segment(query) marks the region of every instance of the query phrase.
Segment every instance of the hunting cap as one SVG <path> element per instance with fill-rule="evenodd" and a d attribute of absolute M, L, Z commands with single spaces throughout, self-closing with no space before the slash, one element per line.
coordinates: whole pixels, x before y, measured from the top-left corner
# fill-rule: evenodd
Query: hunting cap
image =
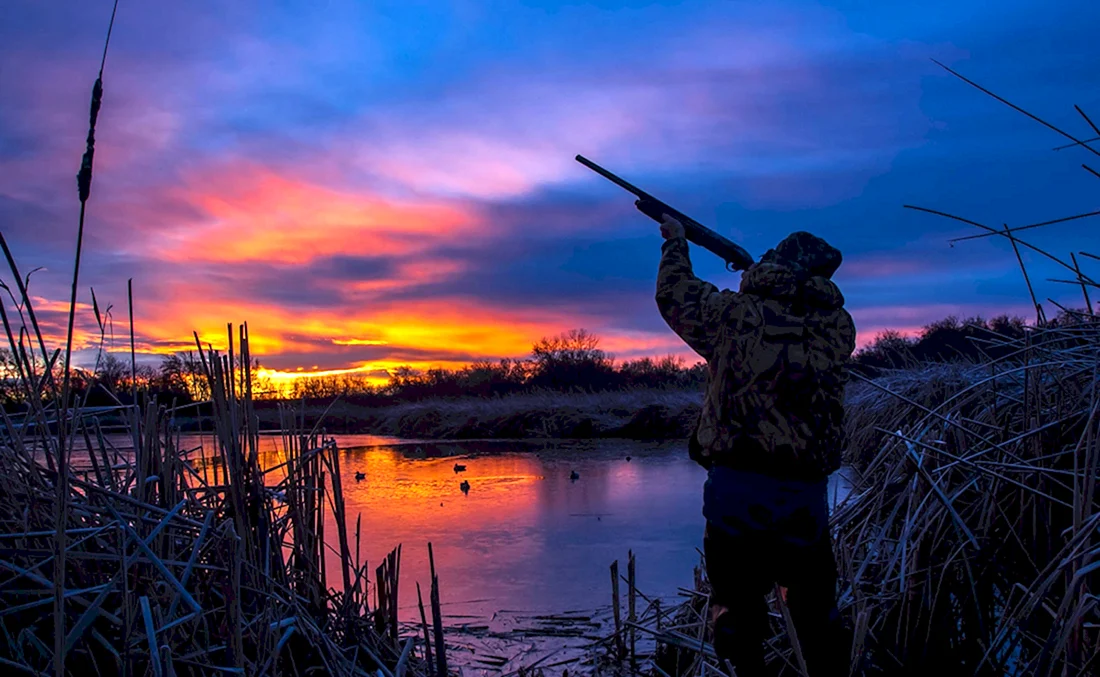
<path fill-rule="evenodd" d="M 788 236 L 777 245 L 775 249 L 769 250 L 761 259 L 780 263 L 793 264 L 812 275 L 830 278 L 843 262 L 841 252 L 822 239 L 808 232 L 798 231 Z"/>

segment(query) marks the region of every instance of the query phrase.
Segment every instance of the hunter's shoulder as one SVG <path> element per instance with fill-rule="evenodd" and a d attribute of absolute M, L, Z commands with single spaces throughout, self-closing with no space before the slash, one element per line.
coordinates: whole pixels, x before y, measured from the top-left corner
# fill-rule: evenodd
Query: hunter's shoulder
<path fill-rule="evenodd" d="M 765 300 L 758 295 L 747 292 L 724 289 L 713 294 L 714 300 L 714 305 L 718 307 L 723 324 L 739 329 L 750 329 L 762 325 L 766 315 L 763 308 Z"/>
<path fill-rule="evenodd" d="M 800 285 L 799 293 L 802 303 L 807 307 L 821 313 L 842 312 L 846 303 L 846 299 L 840 288 L 834 280 L 820 275 L 813 275 L 803 280 Z"/>

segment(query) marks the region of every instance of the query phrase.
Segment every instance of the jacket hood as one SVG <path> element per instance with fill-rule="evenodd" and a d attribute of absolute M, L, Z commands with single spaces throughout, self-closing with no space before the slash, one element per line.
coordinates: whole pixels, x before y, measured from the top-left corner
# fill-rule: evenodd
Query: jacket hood
<path fill-rule="evenodd" d="M 743 273 L 740 288 L 741 292 L 779 300 L 808 307 L 832 310 L 844 307 L 844 298 L 840 290 L 833 281 L 822 275 L 812 275 L 807 277 L 804 271 L 791 266 L 772 262 L 762 261 L 755 264 Z"/>
<path fill-rule="evenodd" d="M 841 265 L 842 259 L 841 252 L 821 238 L 805 231 L 797 231 L 782 240 L 774 249 L 770 250 L 762 257 L 762 261 L 784 264 L 794 268 L 796 272 L 803 272 L 808 276 L 821 276 L 829 279 Z"/>
<path fill-rule="evenodd" d="M 760 261 L 749 268 L 742 276 L 741 291 L 764 297 L 779 299 L 794 304 L 827 309 L 835 309 L 843 306 L 845 300 L 838 287 L 830 279 L 842 262 L 842 253 L 822 239 L 803 230 L 790 235 L 762 256 Z"/>

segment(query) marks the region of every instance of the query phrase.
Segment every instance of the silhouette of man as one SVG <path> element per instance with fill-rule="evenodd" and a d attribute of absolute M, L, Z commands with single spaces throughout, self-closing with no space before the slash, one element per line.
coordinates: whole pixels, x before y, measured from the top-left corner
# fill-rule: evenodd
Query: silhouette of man
<path fill-rule="evenodd" d="M 837 568 L 828 526 L 827 477 L 839 468 L 845 442 L 843 396 L 847 362 L 855 347 L 855 327 L 838 286 L 830 280 L 842 261 L 840 252 L 809 232 L 794 232 L 743 273 L 739 291 L 722 290 L 694 276 L 682 223 L 666 215 L 660 229 L 664 238 L 655 299 L 666 323 L 707 362 L 709 378 L 700 418 L 688 446 L 691 457 L 709 471 L 704 490 L 706 572 L 712 587 L 711 610 L 716 654 L 734 665 L 739 677 L 764 675 L 764 642 L 771 632 L 765 596 L 777 584 L 787 588 L 786 598 L 810 676 L 847 675 L 851 641 L 836 607 Z"/>

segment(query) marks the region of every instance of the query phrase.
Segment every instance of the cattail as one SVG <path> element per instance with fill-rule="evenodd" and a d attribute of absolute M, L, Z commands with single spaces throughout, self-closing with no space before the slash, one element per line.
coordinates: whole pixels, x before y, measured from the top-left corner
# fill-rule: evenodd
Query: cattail
<path fill-rule="evenodd" d="M 79 198 L 81 203 L 85 203 L 90 195 L 95 138 L 95 128 L 102 101 L 103 90 L 101 73 L 94 84 L 90 109 L 90 121 L 88 134 L 86 142 L 86 150 L 83 156 L 80 169 L 77 176 Z"/>

